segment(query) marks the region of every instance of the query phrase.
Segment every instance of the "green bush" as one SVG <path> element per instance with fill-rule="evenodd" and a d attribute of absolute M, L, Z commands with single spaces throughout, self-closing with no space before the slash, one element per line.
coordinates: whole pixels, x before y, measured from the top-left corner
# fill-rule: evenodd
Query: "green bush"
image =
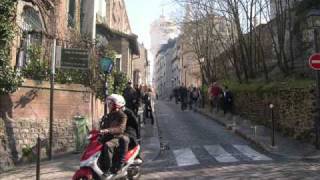
<path fill-rule="evenodd" d="M 29 46 L 28 51 L 29 61 L 26 66 L 22 68 L 22 73 L 25 78 L 29 78 L 35 80 L 40 80 L 40 81 L 49 79 L 49 68 L 46 62 L 41 58 L 42 52 L 42 47 L 37 45 L 34 45 L 30 47 Z"/>
<path fill-rule="evenodd" d="M 8 94 L 11 93 L 15 92 L 18 88 L 22 84 L 23 80 L 21 76 L 19 71 L 16 70 L 11 67 L 7 66 L 0 68 L 0 95 Z"/>

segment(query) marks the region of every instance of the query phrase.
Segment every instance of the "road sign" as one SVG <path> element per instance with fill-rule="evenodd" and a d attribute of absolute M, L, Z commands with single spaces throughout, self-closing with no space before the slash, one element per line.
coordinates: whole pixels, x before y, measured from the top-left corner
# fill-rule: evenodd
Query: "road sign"
<path fill-rule="evenodd" d="M 88 50 L 80 49 L 73 49 L 61 48 L 57 47 L 57 56 L 56 60 L 57 62 L 56 66 L 63 69 L 88 69 L 89 67 L 89 52 Z"/>
<path fill-rule="evenodd" d="M 113 66 L 113 60 L 111 58 L 105 57 L 101 59 L 100 62 L 100 67 L 103 72 L 107 74 L 110 74 L 112 72 Z"/>
<path fill-rule="evenodd" d="M 309 64 L 310 68 L 314 69 L 315 70 L 320 70 L 320 53 L 316 53 L 312 55 L 311 55 L 309 59 Z"/>

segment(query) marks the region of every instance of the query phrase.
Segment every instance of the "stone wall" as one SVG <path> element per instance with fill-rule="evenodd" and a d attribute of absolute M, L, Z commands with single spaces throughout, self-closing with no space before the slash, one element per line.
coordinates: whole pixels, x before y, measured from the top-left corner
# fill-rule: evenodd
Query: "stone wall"
<path fill-rule="evenodd" d="M 10 95 L 0 97 L 0 127 L 0 141 L 2 145 L 0 148 L 4 149 L 6 153 L 10 154 L 11 159 L 16 163 L 21 161 L 22 153 L 22 149 L 26 147 L 34 148 L 36 144 L 36 139 L 39 135 L 42 141 L 43 152 L 45 156 L 48 145 L 49 117 L 50 90 L 48 82 L 43 82 L 40 84 L 34 81 L 27 80 L 18 91 Z M 74 151 L 75 143 L 75 136 L 74 132 L 75 128 L 74 117 L 80 115 L 86 117 L 89 128 L 96 126 L 99 119 L 103 114 L 103 104 L 98 100 L 92 97 L 90 90 L 87 88 L 77 84 L 63 85 L 56 84 L 54 94 L 54 109 L 53 114 L 54 118 L 53 127 L 53 155 L 61 154 Z"/>
<path fill-rule="evenodd" d="M 298 139 L 311 141 L 314 136 L 313 131 L 313 119 L 312 112 L 313 108 L 312 102 L 314 98 L 314 95 L 310 93 L 310 88 L 298 88 L 294 89 L 282 89 L 270 91 L 262 92 L 250 92 L 240 91 L 234 92 L 235 105 L 234 108 L 235 113 L 239 114 L 260 124 L 266 125 L 271 127 L 271 111 L 269 107 L 270 103 L 274 104 L 274 115 L 276 123 L 277 129 L 284 134 Z"/>

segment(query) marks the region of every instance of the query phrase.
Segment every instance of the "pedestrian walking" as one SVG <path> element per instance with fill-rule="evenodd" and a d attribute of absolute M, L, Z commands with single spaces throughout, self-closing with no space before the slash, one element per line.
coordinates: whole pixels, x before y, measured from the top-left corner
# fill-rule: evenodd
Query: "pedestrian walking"
<path fill-rule="evenodd" d="M 179 90 L 181 102 L 181 110 L 185 110 L 187 108 L 188 92 L 187 88 L 183 85 L 185 84 L 182 84 Z"/>
<path fill-rule="evenodd" d="M 220 105 L 219 101 L 221 96 L 222 90 L 222 89 L 218 84 L 217 82 L 214 82 L 211 86 L 210 90 L 211 100 L 212 109 L 216 109 L 217 112 L 219 109 L 219 103 Z"/>
<path fill-rule="evenodd" d="M 174 96 L 175 100 L 175 103 L 178 104 L 179 98 L 179 92 L 178 87 L 175 87 L 173 91 Z"/>
<path fill-rule="evenodd" d="M 190 98 L 191 104 L 190 102 L 191 106 L 190 104 L 191 107 L 190 107 L 192 110 L 192 105 L 196 105 L 200 95 L 199 91 L 195 86 L 190 92 Z"/>
<path fill-rule="evenodd" d="M 134 104 L 134 108 L 133 111 L 137 116 L 140 106 L 141 106 L 142 98 L 142 89 L 141 85 L 140 87 L 137 85 L 135 85 L 136 96 L 136 100 Z"/>
<path fill-rule="evenodd" d="M 130 80 L 127 84 L 127 87 L 124 89 L 123 96 L 125 98 L 126 104 L 126 108 L 129 108 L 130 110 L 135 111 L 136 108 L 137 96 L 136 90 L 132 87 L 132 84 Z M 135 114 L 136 115 L 137 115 L 136 112 L 134 112 Z"/>
<path fill-rule="evenodd" d="M 233 107 L 233 95 L 229 89 L 228 90 L 228 86 L 225 86 L 223 92 L 223 107 L 222 105 L 223 109 L 225 115 L 228 112 L 232 113 Z"/>
<path fill-rule="evenodd" d="M 144 108 L 145 117 L 148 118 L 150 117 L 151 118 L 151 122 L 152 126 L 154 124 L 154 120 L 152 106 L 152 92 L 151 88 L 148 88 L 147 92 L 145 94 L 143 99 L 145 110 Z"/>

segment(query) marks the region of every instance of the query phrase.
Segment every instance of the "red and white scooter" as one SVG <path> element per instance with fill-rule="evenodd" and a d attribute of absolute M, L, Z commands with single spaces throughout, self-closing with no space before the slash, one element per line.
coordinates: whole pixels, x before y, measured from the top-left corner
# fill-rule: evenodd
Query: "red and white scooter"
<path fill-rule="evenodd" d="M 140 144 L 136 145 L 134 148 L 129 150 L 125 156 L 125 166 L 121 169 L 121 173 L 117 174 L 111 174 L 105 175 L 99 165 L 99 159 L 102 151 L 103 145 L 99 142 L 99 138 L 100 132 L 96 130 L 92 130 L 89 134 L 88 138 L 90 142 L 89 143 L 81 157 L 80 165 L 80 169 L 76 171 L 73 177 L 73 180 L 110 180 L 122 178 L 126 177 L 129 179 L 137 179 L 140 175 L 140 164 L 135 164 L 135 160 L 138 155 L 140 151 Z"/>

